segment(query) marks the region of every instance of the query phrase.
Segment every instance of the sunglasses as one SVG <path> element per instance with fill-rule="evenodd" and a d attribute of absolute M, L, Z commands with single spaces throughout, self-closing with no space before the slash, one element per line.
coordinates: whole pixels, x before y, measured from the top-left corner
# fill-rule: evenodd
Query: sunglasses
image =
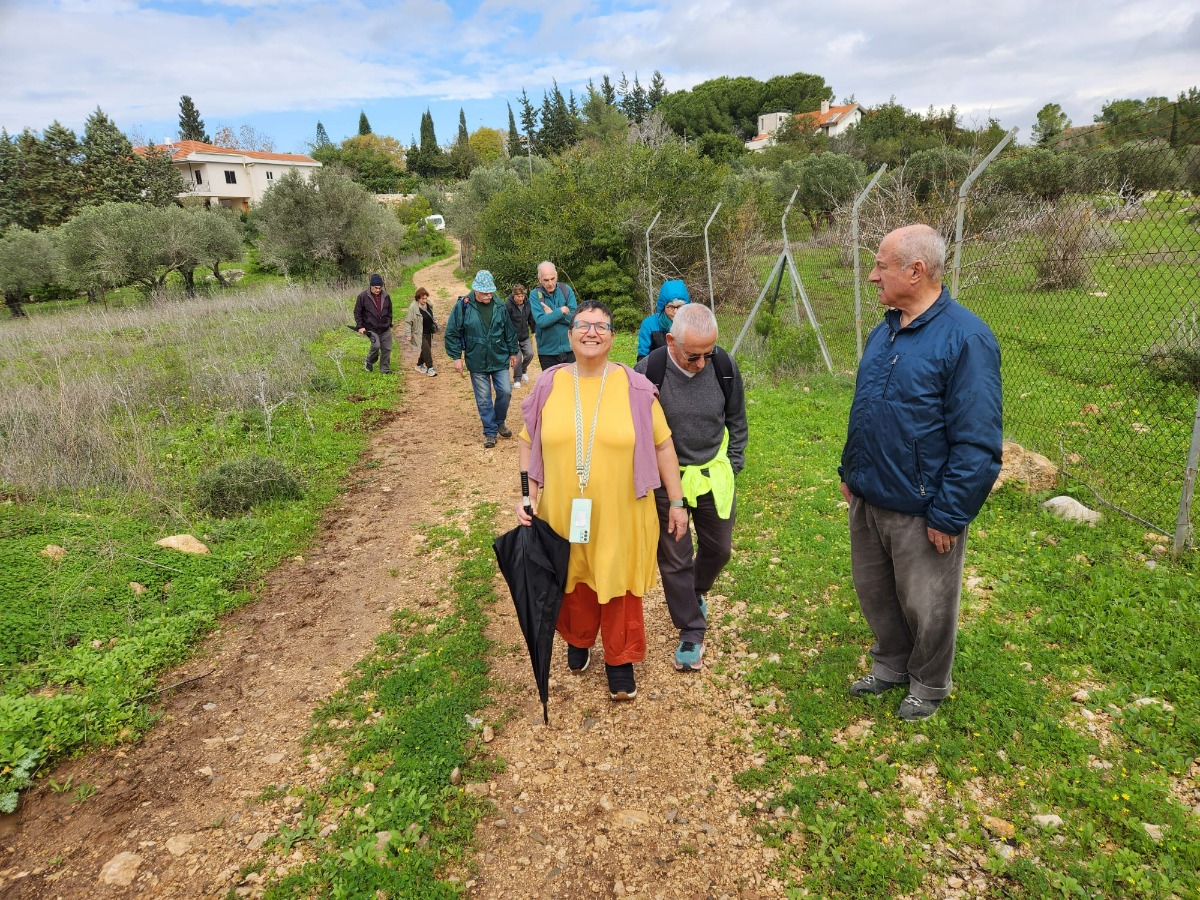
<path fill-rule="evenodd" d="M 572 331 L 580 333 L 586 333 L 594 331 L 599 335 L 605 335 L 613 332 L 613 328 L 612 324 L 604 322 L 575 322 L 570 326 Z"/>
<path fill-rule="evenodd" d="M 702 359 L 707 361 L 713 359 L 715 355 L 715 350 L 707 353 L 695 354 L 685 354 L 686 361 L 690 363 L 694 363 Z"/>

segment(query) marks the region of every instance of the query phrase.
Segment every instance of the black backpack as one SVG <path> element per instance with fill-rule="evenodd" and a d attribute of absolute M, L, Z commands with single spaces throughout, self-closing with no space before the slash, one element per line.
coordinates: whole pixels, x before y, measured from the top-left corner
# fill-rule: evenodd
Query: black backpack
<path fill-rule="evenodd" d="M 724 349 L 715 345 L 712 363 L 725 399 L 726 412 L 729 411 L 733 391 L 734 371 L 732 359 Z M 668 348 L 663 346 L 650 352 L 646 357 L 646 376 L 660 391 L 664 379 L 668 360 Z"/>

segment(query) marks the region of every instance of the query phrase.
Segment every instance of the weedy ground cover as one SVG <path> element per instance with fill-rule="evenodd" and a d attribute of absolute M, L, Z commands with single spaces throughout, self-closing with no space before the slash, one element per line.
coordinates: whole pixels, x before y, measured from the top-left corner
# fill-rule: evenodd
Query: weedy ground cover
<path fill-rule="evenodd" d="M 446 877 L 446 866 L 460 861 L 472 842 L 473 827 L 488 806 L 449 781 L 453 769 L 461 769 L 464 783 L 482 780 L 497 763 L 473 758 L 481 734 L 470 723 L 487 702 L 488 670 L 487 608 L 497 600 L 492 584 L 496 564 L 491 549 L 496 505 L 484 503 L 472 509 L 466 531 L 438 522 L 426 546 L 459 559 L 445 592 L 453 601 L 453 613 L 441 616 L 405 610 L 395 614 L 392 628 L 378 638 L 376 651 L 358 665 L 351 681 L 314 714 L 314 726 L 307 740 L 314 753 L 328 753 L 337 759 L 334 775 L 316 791 L 304 792 L 301 823 L 286 827 L 264 847 L 264 856 L 289 851 L 297 841 L 307 842 L 312 853 L 301 867 L 270 882 L 266 898 L 350 896 L 436 897 L 460 896 L 461 884 Z"/>
<path fill-rule="evenodd" d="M 990 499 L 971 530 L 954 693 L 934 718 L 913 726 L 894 716 L 901 693 L 865 700 L 849 697 L 847 687 L 867 666 L 871 636 L 858 610 L 850 575 L 846 512 L 839 507 L 837 468 L 851 395 L 849 384 L 819 377 L 806 384 L 757 385 L 751 396 L 749 465 L 739 480 L 739 524 L 725 593 L 747 604 L 749 648 L 758 658 L 749 680 L 763 731 L 756 750 L 767 762 L 739 776 L 763 801 L 763 834 L 781 850 L 780 871 L 815 896 L 870 897 L 940 893 L 951 879 L 985 877 L 1007 897 L 1193 897 L 1200 887 L 1200 818 L 1189 808 L 1200 801 L 1200 683 L 1192 663 L 1200 610 L 1196 558 L 1148 568 L 1141 527 L 1110 514 L 1097 530 L 1051 518 L 1035 505 L 1042 497 L 1006 487 Z M 1012 835 L 987 830 L 985 815 L 1013 825 Z"/>
<path fill-rule="evenodd" d="M 248 599 L 259 576 L 303 546 L 368 439 L 369 431 L 395 404 L 397 381 L 368 376 L 361 367 L 366 341 L 342 326 L 351 322 L 352 299 L 312 288 L 282 287 L 257 293 L 165 302 L 118 310 L 83 310 L 7 323 L 0 330 L 0 571 L 0 634 L 0 801 L 8 807 L 23 776 L 66 752 L 134 736 L 149 723 L 147 711 L 137 699 L 154 688 L 158 672 L 182 660 L 220 614 Z M 226 519 L 202 511 L 197 482 L 221 463 L 254 454 L 274 460 L 300 483 L 300 499 L 270 502 Z M 211 556 L 188 556 L 154 546 L 157 539 L 188 531 L 209 545 Z M 61 560 L 41 553 L 50 544 L 66 550 Z"/>

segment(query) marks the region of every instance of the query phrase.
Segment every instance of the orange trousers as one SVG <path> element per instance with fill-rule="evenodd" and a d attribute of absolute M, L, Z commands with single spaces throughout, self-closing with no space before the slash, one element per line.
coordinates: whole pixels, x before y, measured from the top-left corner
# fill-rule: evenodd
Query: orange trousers
<path fill-rule="evenodd" d="M 578 583 L 573 590 L 565 594 L 555 630 L 568 643 L 574 646 L 591 648 L 595 642 L 598 633 L 603 636 L 604 659 L 606 664 L 613 666 L 644 661 L 646 651 L 646 642 L 642 598 L 629 593 L 601 605 L 594 590 L 584 583 Z"/>

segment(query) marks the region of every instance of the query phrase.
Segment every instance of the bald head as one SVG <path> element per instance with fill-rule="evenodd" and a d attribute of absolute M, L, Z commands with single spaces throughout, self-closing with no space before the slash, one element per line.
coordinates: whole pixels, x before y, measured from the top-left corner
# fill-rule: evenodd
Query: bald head
<path fill-rule="evenodd" d="M 554 264 L 548 261 L 543 261 L 538 265 L 537 270 L 538 282 L 547 294 L 553 294 L 556 290 L 558 279 L 558 275 L 557 270 Z"/>
<path fill-rule="evenodd" d="M 913 224 L 896 229 L 886 236 L 880 246 L 881 252 L 889 251 L 895 254 L 898 265 L 902 268 L 907 268 L 918 262 L 923 263 L 925 280 L 940 285 L 944 271 L 946 254 L 946 241 L 936 230 L 925 224 Z"/>
<path fill-rule="evenodd" d="M 683 340 L 689 338 L 699 341 L 715 340 L 718 334 L 718 326 L 715 316 L 709 308 L 699 303 L 690 303 L 685 305 L 676 312 L 671 325 L 670 333 L 676 335 L 678 339 Z"/>

